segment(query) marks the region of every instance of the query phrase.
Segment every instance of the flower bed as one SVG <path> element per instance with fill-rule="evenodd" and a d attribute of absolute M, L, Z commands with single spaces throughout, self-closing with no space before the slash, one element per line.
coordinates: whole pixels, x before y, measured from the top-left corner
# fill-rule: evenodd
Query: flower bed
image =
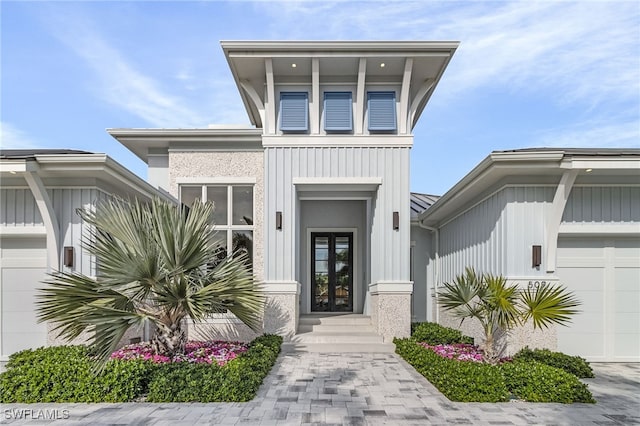
<path fill-rule="evenodd" d="M 271 369 L 280 351 L 282 337 L 273 335 L 262 335 L 247 345 L 236 342 L 190 342 L 187 346 L 187 355 L 175 358 L 172 363 L 167 357 L 153 357 L 148 344 L 131 345 L 115 352 L 99 373 L 93 372 L 91 350 L 85 346 L 60 346 L 25 350 L 11 355 L 5 371 L 0 374 L 0 403 L 30 403 L 61 402 L 70 403 L 147 401 L 152 402 L 184 402 L 249 401 L 254 397 L 262 382 Z"/>
<path fill-rule="evenodd" d="M 458 361 L 468 361 L 482 363 L 484 353 L 478 346 L 464 343 L 430 345 L 425 342 L 418 342 L 418 344 L 433 351 L 438 355 L 444 358 L 457 360 Z M 513 361 L 510 357 L 504 357 L 499 360 L 500 364 Z"/>
<path fill-rule="evenodd" d="M 221 366 L 234 359 L 248 350 L 248 345 L 240 342 L 212 341 L 191 341 L 186 344 L 185 350 L 185 354 L 179 354 L 171 358 L 166 356 L 154 354 L 150 343 L 146 342 L 128 345 L 112 353 L 110 359 L 129 360 L 144 360 L 159 364 L 174 362 L 204 363 L 209 364 L 216 363 Z"/>
<path fill-rule="evenodd" d="M 483 362 L 483 353 L 477 346 L 463 343 L 455 344 L 450 344 L 430 345 L 424 342 L 419 342 L 420 345 L 435 352 L 438 355 L 444 358 L 453 359 L 460 361 Z"/>

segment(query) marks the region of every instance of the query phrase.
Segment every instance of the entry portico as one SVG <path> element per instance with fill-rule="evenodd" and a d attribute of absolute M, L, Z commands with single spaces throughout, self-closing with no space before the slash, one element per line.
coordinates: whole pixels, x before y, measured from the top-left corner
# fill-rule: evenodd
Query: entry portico
<path fill-rule="evenodd" d="M 409 335 L 411 317 L 409 168 L 414 126 L 459 44 L 455 42 L 365 42 L 225 41 L 221 43 L 251 123 L 251 128 L 217 126 L 207 129 L 110 129 L 111 134 L 149 164 L 152 183 L 171 192 L 185 204 L 195 197 L 213 200 L 228 210 L 227 247 L 234 252 L 238 233 L 251 240 L 255 270 L 268 298 L 263 330 L 291 337 L 297 332 L 300 314 L 345 312 L 370 316 L 373 329 L 386 340 Z M 253 195 L 253 209 L 237 222 L 232 222 L 239 208 L 234 191 Z"/>

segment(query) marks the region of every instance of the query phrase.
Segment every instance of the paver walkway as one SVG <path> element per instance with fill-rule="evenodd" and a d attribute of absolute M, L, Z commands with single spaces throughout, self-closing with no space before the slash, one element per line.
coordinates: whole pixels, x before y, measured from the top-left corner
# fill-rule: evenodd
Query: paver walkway
<path fill-rule="evenodd" d="M 14 417 L 22 409 L 31 416 L 56 415 L 60 418 L 53 423 L 96 425 L 133 424 L 161 425 L 192 424 L 287 425 L 312 424 L 365 425 L 437 425 L 460 424 L 485 425 L 640 425 L 640 364 L 593 364 L 597 377 L 586 380 L 598 404 L 546 404 L 515 402 L 494 404 L 488 403 L 456 403 L 448 401 L 427 381 L 395 354 L 325 354 L 292 352 L 282 354 L 254 400 L 247 403 L 169 403 L 158 404 L 142 403 L 112 404 L 13 404 L 2 407 L 2 423 L 19 424 L 49 424 L 50 420 L 19 420 Z"/>

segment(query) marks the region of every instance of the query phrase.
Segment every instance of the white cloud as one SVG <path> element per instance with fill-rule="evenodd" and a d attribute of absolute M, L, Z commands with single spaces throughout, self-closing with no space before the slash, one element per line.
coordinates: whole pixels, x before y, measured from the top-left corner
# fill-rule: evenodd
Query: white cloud
<path fill-rule="evenodd" d="M 534 146 L 555 147 L 582 147 L 605 148 L 622 148 L 631 147 L 640 148 L 640 123 L 637 118 L 629 120 L 612 120 L 605 122 L 586 122 L 574 124 L 565 128 L 550 129 L 541 133 L 538 137 Z"/>
<path fill-rule="evenodd" d="M 0 148 L 5 149 L 31 149 L 40 147 L 40 144 L 39 144 L 23 131 L 11 124 L 6 122 L 0 122 Z"/>
<path fill-rule="evenodd" d="M 467 91 L 483 87 L 504 88 L 536 94 L 539 90 L 551 91 L 557 103 L 586 102 L 593 105 L 615 98 L 622 100 L 637 100 L 640 89 L 640 47 L 638 32 L 640 9 L 635 2 L 469 2 L 460 3 L 396 1 L 359 3 L 292 1 L 277 5 L 258 3 L 259 12 L 269 15 L 270 29 L 278 39 L 371 39 L 460 40 L 461 44 L 441 84 L 438 96 L 456 93 L 462 96 Z"/>
<path fill-rule="evenodd" d="M 95 91 L 103 100 L 143 119 L 153 127 L 196 127 L 206 125 L 208 120 L 200 113 L 191 109 L 183 99 L 164 90 L 159 82 L 139 71 L 126 57 L 99 34 L 91 20 L 85 16 L 74 16 L 68 13 L 63 16 L 46 16 L 52 30 L 59 39 L 76 53 L 93 70 L 95 78 Z"/>

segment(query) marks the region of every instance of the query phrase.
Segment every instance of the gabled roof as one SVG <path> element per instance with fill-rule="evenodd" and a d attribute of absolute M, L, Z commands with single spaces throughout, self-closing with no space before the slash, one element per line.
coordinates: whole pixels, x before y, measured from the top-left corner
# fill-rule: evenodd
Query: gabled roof
<path fill-rule="evenodd" d="M 41 178 L 48 179 L 70 178 L 85 182 L 88 178 L 100 180 L 116 190 L 120 196 L 140 196 L 151 198 L 156 196 L 175 201 L 174 197 L 162 190 L 156 188 L 105 154 L 78 150 L 60 149 L 35 149 L 33 150 L 0 150 L 0 175 L 3 181 L 19 179 L 26 173 L 37 173 Z"/>
<path fill-rule="evenodd" d="M 425 225 L 436 226 L 454 215 L 491 187 L 506 179 L 515 179 L 522 183 L 545 182 L 549 184 L 557 184 L 565 171 L 578 169 L 579 173 L 576 182 L 587 184 L 605 181 L 625 182 L 635 185 L 640 185 L 640 148 L 526 148 L 512 150 L 494 151 L 481 162 L 470 172 L 441 197 L 428 209 L 419 215 L 418 219 Z"/>

